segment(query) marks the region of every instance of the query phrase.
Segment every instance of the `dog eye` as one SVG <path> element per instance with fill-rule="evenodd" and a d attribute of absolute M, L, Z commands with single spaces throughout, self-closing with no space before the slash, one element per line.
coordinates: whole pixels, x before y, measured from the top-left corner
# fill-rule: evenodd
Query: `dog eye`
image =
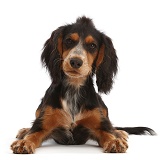
<path fill-rule="evenodd" d="M 89 44 L 90 49 L 94 49 L 98 46 L 94 43 L 90 43 L 92 44 Z"/>
<path fill-rule="evenodd" d="M 65 41 L 67 45 L 70 45 L 74 43 L 74 42 L 71 38 L 67 38 Z"/>

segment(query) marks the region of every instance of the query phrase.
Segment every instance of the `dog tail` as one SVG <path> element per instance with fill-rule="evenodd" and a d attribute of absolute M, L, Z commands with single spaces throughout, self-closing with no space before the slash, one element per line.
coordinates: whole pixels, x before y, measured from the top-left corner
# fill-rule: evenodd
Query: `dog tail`
<path fill-rule="evenodd" d="M 147 135 L 145 134 L 152 135 L 156 135 L 156 132 L 150 128 L 146 127 L 114 127 L 118 130 L 122 130 L 125 131 L 129 134 L 140 135 Z"/>

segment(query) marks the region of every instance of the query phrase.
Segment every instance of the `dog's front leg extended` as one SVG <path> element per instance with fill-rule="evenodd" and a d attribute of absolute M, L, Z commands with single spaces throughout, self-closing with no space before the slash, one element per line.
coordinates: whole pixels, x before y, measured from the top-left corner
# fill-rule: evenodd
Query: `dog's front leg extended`
<path fill-rule="evenodd" d="M 128 136 L 126 132 L 118 130 L 115 130 L 112 126 L 108 118 L 107 117 L 103 117 L 99 111 L 98 107 L 97 109 L 86 111 L 83 112 L 81 118 L 76 123 L 89 129 L 91 133 L 91 137 L 97 140 L 100 146 L 103 148 L 104 152 L 111 153 L 122 153 L 126 152 L 127 148 L 128 148 L 127 139 Z"/>
<path fill-rule="evenodd" d="M 29 154 L 34 153 L 36 148 L 40 146 L 43 141 L 44 140 L 47 138 L 56 127 L 62 126 L 67 123 L 66 122 L 65 116 L 62 115 L 64 115 L 63 110 L 57 109 L 53 109 L 53 107 L 49 106 L 47 106 L 44 111 L 42 115 L 37 118 L 33 124 L 33 125 L 27 134 L 20 140 L 18 140 L 12 143 L 11 148 L 13 151 L 13 153 L 20 154 Z"/>
<path fill-rule="evenodd" d="M 36 148 L 39 147 L 42 141 L 46 134 L 44 131 L 38 131 L 40 132 L 31 133 L 25 136 L 23 139 L 19 140 L 16 141 L 12 143 L 11 148 L 13 151 L 13 153 L 18 154 L 30 154 L 34 153 Z"/>

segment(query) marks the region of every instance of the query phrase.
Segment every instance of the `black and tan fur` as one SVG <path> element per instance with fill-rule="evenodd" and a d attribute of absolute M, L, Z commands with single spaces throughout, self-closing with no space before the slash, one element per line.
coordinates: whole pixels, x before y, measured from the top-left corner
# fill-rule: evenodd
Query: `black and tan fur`
<path fill-rule="evenodd" d="M 46 41 L 41 58 L 43 63 L 49 71 L 52 81 L 51 85 L 47 90 L 36 112 L 36 118 L 31 128 L 25 128 L 20 130 L 17 136 L 18 140 L 12 143 L 11 148 L 14 153 L 34 153 L 36 148 L 40 146 L 43 141 L 49 138 L 53 138 L 58 144 L 75 145 L 87 143 L 87 140 L 92 139 L 98 142 L 99 146 L 103 148 L 104 152 L 125 153 L 128 147 L 127 140 L 128 134 L 141 134 L 147 131 L 151 134 L 155 132 L 149 128 L 144 127 L 132 128 L 118 128 L 112 126 L 108 116 L 108 110 L 98 93 L 96 93 L 93 83 L 93 76 L 96 75 L 96 82 L 99 92 L 104 93 L 108 93 L 112 87 L 114 77 L 117 72 L 117 61 L 118 59 L 114 47 L 110 38 L 103 33 L 97 30 L 91 20 L 91 19 L 84 17 L 80 17 L 75 23 L 59 27 L 57 30 L 53 31 L 50 38 Z"/>

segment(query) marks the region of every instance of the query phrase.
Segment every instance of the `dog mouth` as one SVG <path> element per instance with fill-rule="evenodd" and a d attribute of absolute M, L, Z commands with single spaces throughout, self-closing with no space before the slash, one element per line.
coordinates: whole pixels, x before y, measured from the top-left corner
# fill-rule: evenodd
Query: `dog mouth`
<path fill-rule="evenodd" d="M 68 70 L 70 71 L 64 71 L 65 74 L 70 77 L 75 78 L 79 78 L 84 76 L 77 71 L 73 70 Z"/>

